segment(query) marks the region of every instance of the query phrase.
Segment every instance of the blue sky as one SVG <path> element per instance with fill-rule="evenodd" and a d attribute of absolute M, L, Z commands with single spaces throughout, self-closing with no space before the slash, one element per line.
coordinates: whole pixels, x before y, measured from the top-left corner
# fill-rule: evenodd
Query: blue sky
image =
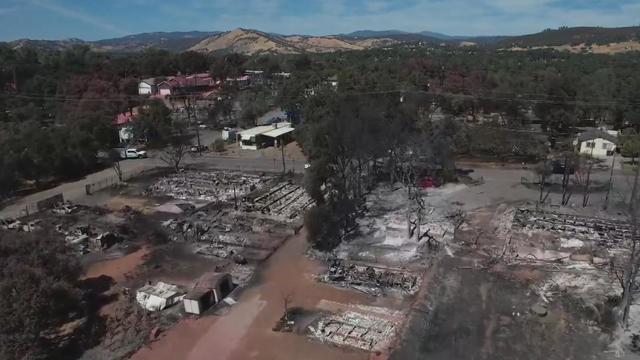
<path fill-rule="evenodd" d="M 640 0 L 384 0 L 130 0 L 0 0 L 0 40 L 12 40 L 20 38 L 47 39 L 78 38 L 89 40 L 117 37 L 134 33 L 158 31 L 227 30 L 241 27 L 285 34 L 304 34 L 317 35 L 343 33 L 366 29 L 378 30 L 397 29 L 408 31 L 434 31 L 454 35 L 511 35 L 537 32 L 546 28 L 562 26 L 621 26 L 640 25 Z"/>

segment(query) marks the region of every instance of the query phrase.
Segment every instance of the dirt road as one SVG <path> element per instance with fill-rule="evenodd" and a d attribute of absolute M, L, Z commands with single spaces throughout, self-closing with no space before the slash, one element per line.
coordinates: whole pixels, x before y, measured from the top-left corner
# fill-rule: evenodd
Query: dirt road
<path fill-rule="evenodd" d="M 312 278 L 312 274 L 322 271 L 322 265 L 305 257 L 303 253 L 306 247 L 305 234 L 302 233 L 291 238 L 273 255 L 260 272 L 259 284 L 248 289 L 241 296 L 237 304 L 230 308 L 228 313 L 220 316 L 207 316 L 197 320 L 185 320 L 167 332 L 163 338 L 140 351 L 131 358 L 135 360 L 167 360 L 182 359 L 186 360 L 279 359 L 323 359 L 369 359 L 370 354 L 362 351 L 343 349 L 309 340 L 306 336 L 297 334 L 273 332 L 272 327 L 283 313 L 283 294 L 293 293 L 293 300 L 291 306 L 298 306 L 310 309 L 315 308 L 320 300 L 328 300 L 348 304 L 374 304 L 376 300 L 365 295 L 351 291 L 339 289 L 319 283 Z M 401 307 L 395 299 L 378 300 L 375 305 Z"/>

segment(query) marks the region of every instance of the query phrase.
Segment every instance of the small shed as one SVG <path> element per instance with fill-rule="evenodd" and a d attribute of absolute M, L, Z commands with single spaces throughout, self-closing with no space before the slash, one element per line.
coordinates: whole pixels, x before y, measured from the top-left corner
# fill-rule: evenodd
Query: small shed
<path fill-rule="evenodd" d="M 225 141 L 236 139 L 238 130 L 234 128 L 225 127 L 222 131 L 221 134 L 221 138 Z"/>
<path fill-rule="evenodd" d="M 179 302 L 184 298 L 184 292 L 174 285 L 161 282 L 159 282 L 154 285 L 148 284 L 139 289 L 136 294 L 136 299 L 139 304 L 149 311 L 159 311 Z"/>
<path fill-rule="evenodd" d="M 185 297 L 183 301 L 186 312 L 199 315 L 210 307 L 222 301 L 233 289 L 233 284 L 231 276 L 226 273 L 206 273 L 199 279 L 194 287 Z"/>

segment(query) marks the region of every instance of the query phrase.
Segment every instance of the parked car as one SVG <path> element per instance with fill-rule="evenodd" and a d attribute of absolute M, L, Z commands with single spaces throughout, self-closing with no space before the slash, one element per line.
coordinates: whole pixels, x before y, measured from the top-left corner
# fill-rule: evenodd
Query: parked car
<path fill-rule="evenodd" d="M 193 145 L 190 149 L 190 151 L 194 153 L 199 152 L 203 152 L 208 151 L 208 149 L 206 145 Z"/>
<path fill-rule="evenodd" d="M 121 155 L 123 159 L 130 159 L 147 158 L 147 152 L 143 150 L 138 150 L 134 148 L 129 148 L 124 151 Z"/>
<path fill-rule="evenodd" d="M 575 168 L 573 168 L 570 164 L 568 169 L 565 168 L 565 163 L 559 160 L 554 160 L 552 163 L 552 173 L 554 174 L 558 174 L 562 175 L 565 174 L 566 169 L 569 176 L 575 174 Z"/>

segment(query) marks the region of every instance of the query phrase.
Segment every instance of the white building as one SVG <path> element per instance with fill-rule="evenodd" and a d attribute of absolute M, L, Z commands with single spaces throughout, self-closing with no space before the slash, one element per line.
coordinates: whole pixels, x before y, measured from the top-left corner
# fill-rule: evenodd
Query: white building
<path fill-rule="evenodd" d="M 250 150 L 258 150 L 258 149 L 270 146 L 278 146 L 278 142 L 286 142 L 289 138 L 290 135 L 295 129 L 291 127 L 291 123 L 287 122 L 281 122 L 279 123 L 275 123 L 271 125 L 259 126 L 246 130 L 242 131 L 237 134 L 237 141 L 239 142 L 241 149 Z"/>
<path fill-rule="evenodd" d="M 238 131 L 237 129 L 233 128 L 225 127 L 221 132 L 221 138 L 225 141 L 236 139 L 236 135 Z"/>
<path fill-rule="evenodd" d="M 138 87 L 139 95 L 155 95 L 157 92 L 157 86 L 155 78 L 148 78 L 150 79 L 145 79 L 140 82 Z"/>
<path fill-rule="evenodd" d="M 574 144 L 578 149 L 579 153 L 588 155 L 597 158 L 608 158 L 613 156 L 616 150 L 618 142 L 617 136 L 614 135 L 610 132 L 597 129 L 590 129 L 580 134 Z"/>
<path fill-rule="evenodd" d="M 184 292 L 180 290 L 177 286 L 161 282 L 154 285 L 146 285 L 139 289 L 136 294 L 136 300 L 141 306 L 150 311 L 159 311 L 179 302 L 185 297 Z"/>

